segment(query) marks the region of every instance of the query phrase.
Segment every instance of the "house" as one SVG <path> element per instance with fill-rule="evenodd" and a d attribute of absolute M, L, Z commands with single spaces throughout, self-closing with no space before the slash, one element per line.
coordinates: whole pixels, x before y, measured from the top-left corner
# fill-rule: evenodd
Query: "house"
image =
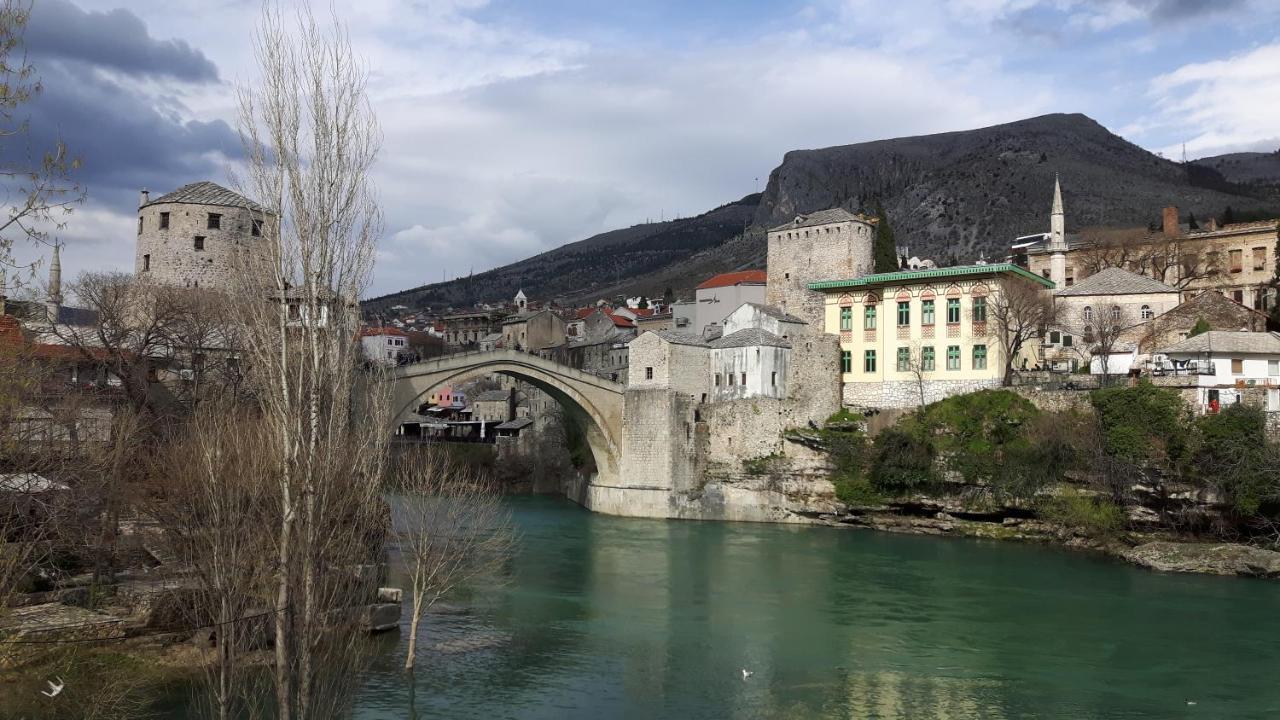
<path fill-rule="evenodd" d="M 488 422 L 504 423 L 514 418 L 514 393 L 510 390 L 489 390 L 481 393 L 475 397 L 472 403 L 472 418 L 477 421 Z"/>
<path fill-rule="evenodd" d="M 453 349 L 476 346 L 482 338 L 494 332 L 494 326 L 489 311 L 475 310 L 447 315 L 442 319 L 444 326 L 444 337 L 447 345 Z"/>
<path fill-rule="evenodd" d="M 638 317 L 634 321 L 638 334 L 646 331 L 669 330 L 674 329 L 674 318 L 671 312 L 655 313 L 645 317 Z"/>
<path fill-rule="evenodd" d="M 1189 337 L 1198 324 L 1207 325 L 1209 330 L 1264 332 L 1268 330 L 1280 330 L 1280 326 L 1274 327 L 1269 326 L 1269 318 L 1265 313 L 1244 306 L 1213 290 L 1205 290 L 1186 300 L 1174 308 L 1158 316 L 1144 327 L 1140 341 L 1140 352 L 1149 355 L 1157 349 L 1167 347 Z"/>
<path fill-rule="evenodd" d="M 812 282 L 807 287 L 823 294 L 825 331 L 840 338 L 840 378 L 843 384 L 843 402 L 848 406 L 887 408 L 912 407 L 953 395 L 999 386 L 1004 378 L 1005 356 L 992 311 L 1008 287 L 1015 283 L 1028 283 L 1041 292 L 1054 288 L 1051 282 L 1012 264 L 1005 263 L 874 274 L 850 279 Z"/>
<path fill-rule="evenodd" d="M 1055 291 L 1056 321 L 1044 336 L 1040 361 L 1051 366 L 1076 365 L 1082 362 L 1089 363 L 1092 374 L 1126 374 L 1138 357 L 1138 348 L 1147 323 L 1179 306 L 1181 295 L 1179 290 L 1158 280 L 1117 267 L 1104 269 L 1068 287 L 1058 287 Z"/>
<path fill-rule="evenodd" d="M 478 343 L 478 349 L 482 352 L 492 352 L 504 346 L 504 337 L 502 333 L 492 333 L 481 338 Z"/>
<path fill-rule="evenodd" d="M 708 328 L 720 325 L 727 314 L 744 303 L 764 304 L 767 284 L 767 273 L 763 270 L 747 270 L 720 274 L 706 280 L 695 288 L 695 306 L 692 330 L 705 336 Z"/>
<path fill-rule="evenodd" d="M 396 327 L 364 327 L 360 333 L 361 345 L 366 362 L 388 365 L 398 364 L 402 355 L 407 355 L 409 351 L 407 333 Z"/>
<path fill-rule="evenodd" d="M 430 404 L 440 408 L 456 410 L 461 410 L 467 407 L 467 397 L 465 393 L 459 390 L 455 390 L 452 386 L 442 386 L 433 392 L 429 397 Z"/>
<path fill-rule="evenodd" d="M 1185 373 L 1197 377 L 1200 411 L 1214 413 L 1223 405 L 1239 402 L 1244 389 L 1254 387 L 1266 388 L 1268 410 L 1280 411 L 1280 332 L 1267 332 L 1206 331 L 1159 350 L 1157 372 Z"/>
<path fill-rule="evenodd" d="M 560 316 L 549 310 L 540 310 L 535 312 L 512 315 L 502 321 L 502 341 L 505 348 L 531 353 L 564 345 L 566 341 L 565 324 Z"/>
<path fill-rule="evenodd" d="M 645 332 L 628 344 L 631 364 L 628 380 L 628 389 L 650 389 L 673 390 L 682 395 L 705 401 L 709 387 L 709 346 L 701 336 L 677 331 Z"/>

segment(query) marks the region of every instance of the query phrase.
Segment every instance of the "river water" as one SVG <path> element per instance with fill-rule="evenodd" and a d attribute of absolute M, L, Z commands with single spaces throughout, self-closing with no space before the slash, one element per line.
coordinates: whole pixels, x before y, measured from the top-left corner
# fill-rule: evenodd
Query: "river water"
<path fill-rule="evenodd" d="M 486 586 L 426 619 L 412 703 L 418 717 L 459 719 L 752 718 L 1280 718 L 1280 583 L 1229 578 L 1161 575 L 1088 554 L 1017 543 L 908 536 L 832 528 L 623 519 L 591 514 L 563 500 L 537 497 L 510 500 L 522 539 L 503 586 Z M 401 669 L 404 639 L 394 633 L 381 637 L 382 649 L 358 701 L 360 720 L 410 717 L 410 690 Z"/>

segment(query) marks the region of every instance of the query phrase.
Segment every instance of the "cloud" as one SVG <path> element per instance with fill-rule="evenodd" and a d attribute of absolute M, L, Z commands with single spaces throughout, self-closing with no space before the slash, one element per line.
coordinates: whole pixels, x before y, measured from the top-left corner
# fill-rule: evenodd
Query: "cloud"
<path fill-rule="evenodd" d="M 1197 157 L 1239 151 L 1270 149 L 1280 146 L 1280 129 L 1275 118 L 1280 117 L 1280 43 L 1273 43 L 1220 60 L 1187 64 L 1152 80 L 1150 94 L 1156 104 L 1156 111 L 1143 120 L 1142 130 L 1149 132 L 1160 129 L 1181 129 L 1185 133 L 1188 156 Z M 1181 144 L 1163 148 L 1167 156 L 1176 157 L 1181 153 Z"/>
<path fill-rule="evenodd" d="M 181 40 L 159 40 L 151 37 L 143 21 L 127 9 L 114 9 L 107 12 L 85 12 L 67 0 L 40 0 L 34 7 L 25 37 L 26 46 L 33 55 L 84 62 L 138 76 L 167 77 L 190 82 L 214 82 L 218 80 L 217 67 L 200 52 Z"/>

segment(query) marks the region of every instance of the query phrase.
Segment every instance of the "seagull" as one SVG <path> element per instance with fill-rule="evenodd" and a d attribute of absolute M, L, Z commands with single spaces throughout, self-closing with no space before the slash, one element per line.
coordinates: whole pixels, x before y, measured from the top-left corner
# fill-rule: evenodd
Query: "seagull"
<path fill-rule="evenodd" d="M 49 687 L 49 691 L 41 691 L 41 694 L 45 695 L 51 698 L 57 696 L 63 689 L 65 684 L 60 677 L 55 676 L 58 681 L 57 685 L 51 680 L 46 681 Z"/>
<path fill-rule="evenodd" d="M 1192 700 L 1186 700 L 1186 705 L 1189 706 L 1193 706 L 1197 705 L 1196 701 Z"/>
<path fill-rule="evenodd" d="M 742 678 L 744 682 L 755 673 L 753 671 L 749 671 L 745 668 L 741 670 L 742 674 Z"/>

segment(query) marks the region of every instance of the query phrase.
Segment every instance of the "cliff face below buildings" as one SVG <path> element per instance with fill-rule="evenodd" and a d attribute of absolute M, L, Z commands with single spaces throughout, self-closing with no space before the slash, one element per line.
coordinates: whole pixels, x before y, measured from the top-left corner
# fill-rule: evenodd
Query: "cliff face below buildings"
<path fill-rule="evenodd" d="M 1237 217 L 1280 215 L 1280 154 L 1240 153 L 1183 164 L 1159 157 L 1123 139 L 1083 114 L 1054 114 L 978 129 L 789 152 L 770 175 L 766 190 L 694 217 L 606 232 L 473 277 L 418 287 L 365 302 L 371 311 L 402 303 L 411 307 L 461 305 L 506 300 L 522 287 L 528 296 L 574 303 L 625 294 L 659 297 L 667 287 L 684 296 L 703 279 L 723 271 L 765 266 L 765 231 L 802 213 L 838 206 L 869 211 L 882 201 L 895 230 L 898 244 L 923 257 L 958 263 L 1004 256 L 1014 237 L 1048 230 L 1048 215 L 1055 172 L 1062 178 L 1069 233 L 1090 226 L 1135 227 L 1159 221 L 1161 208 L 1172 204 L 1202 220 L 1231 206 Z"/>

